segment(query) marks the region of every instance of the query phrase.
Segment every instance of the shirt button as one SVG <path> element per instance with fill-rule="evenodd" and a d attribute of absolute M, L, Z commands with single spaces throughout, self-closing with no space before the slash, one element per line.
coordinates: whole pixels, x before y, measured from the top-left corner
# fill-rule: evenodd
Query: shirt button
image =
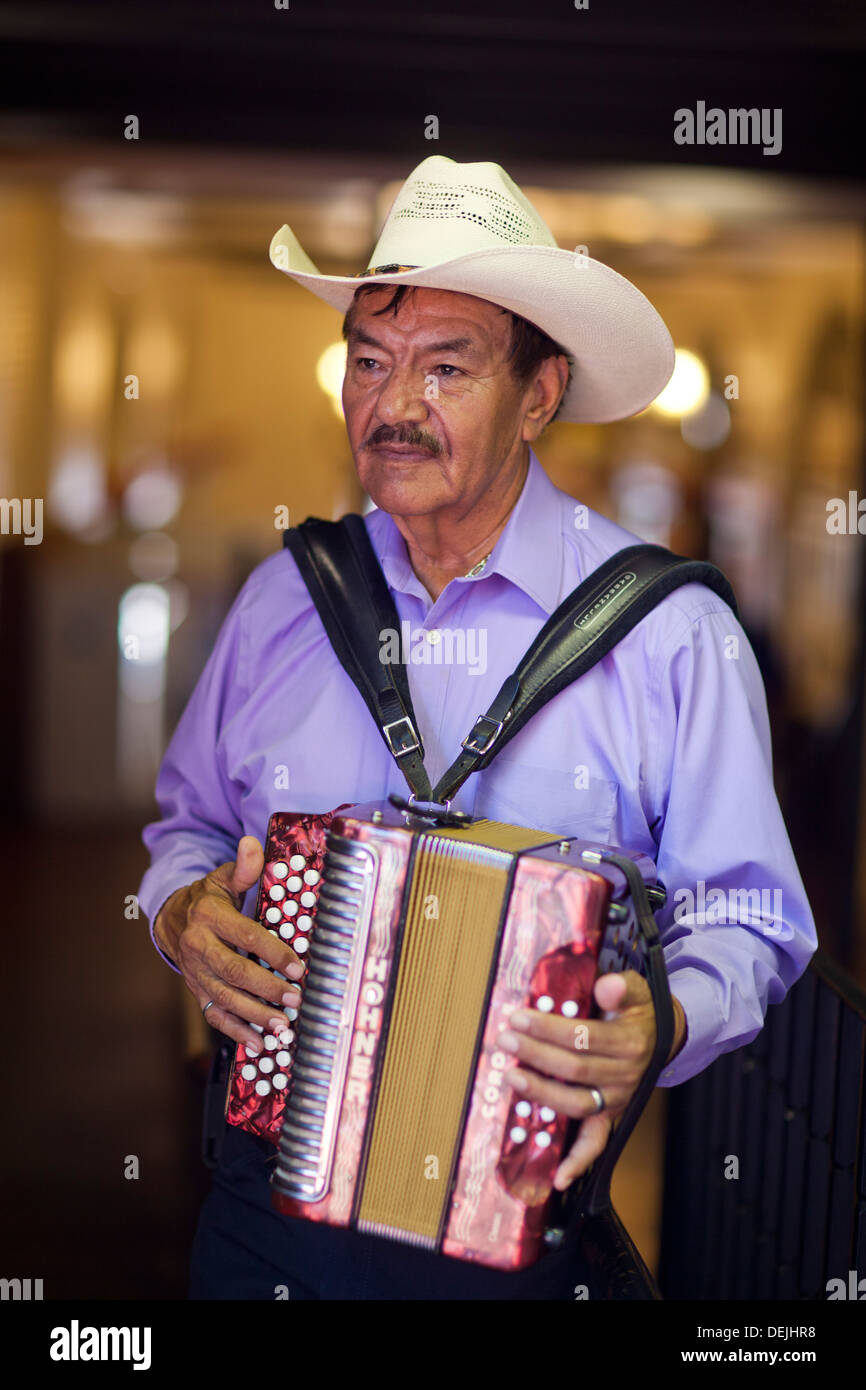
<path fill-rule="evenodd" d="M 429 629 L 426 634 L 429 645 L 437 645 L 441 640 L 441 632 L 436 629 Z"/>

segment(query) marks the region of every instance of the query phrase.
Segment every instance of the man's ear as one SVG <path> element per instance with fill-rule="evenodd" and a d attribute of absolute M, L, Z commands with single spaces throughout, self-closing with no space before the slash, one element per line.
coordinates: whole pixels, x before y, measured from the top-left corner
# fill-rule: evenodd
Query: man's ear
<path fill-rule="evenodd" d="M 545 359 L 539 368 L 531 388 L 528 408 L 524 416 L 522 437 L 525 442 L 535 442 L 557 411 L 568 383 L 569 373 L 568 358 L 560 354 Z"/>

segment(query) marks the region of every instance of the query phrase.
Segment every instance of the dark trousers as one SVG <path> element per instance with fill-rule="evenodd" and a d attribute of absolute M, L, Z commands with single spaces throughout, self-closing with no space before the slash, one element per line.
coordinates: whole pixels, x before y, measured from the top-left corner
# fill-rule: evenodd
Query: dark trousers
<path fill-rule="evenodd" d="M 272 1145 L 232 1126 L 227 1126 L 211 1190 L 203 1205 L 192 1251 L 190 1298 L 200 1300 L 273 1300 L 277 1298 L 343 1300 L 393 1299 L 410 1300 L 571 1300 L 586 1277 L 579 1252 L 570 1249 L 547 1254 L 533 1267 L 512 1275 L 444 1256 L 434 1255 L 385 1239 L 282 1216 L 272 1209 L 270 1179 L 275 1151 Z"/>

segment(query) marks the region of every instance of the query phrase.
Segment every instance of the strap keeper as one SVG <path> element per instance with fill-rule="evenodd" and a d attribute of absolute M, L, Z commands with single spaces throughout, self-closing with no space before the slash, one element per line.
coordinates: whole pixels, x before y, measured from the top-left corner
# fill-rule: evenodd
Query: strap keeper
<path fill-rule="evenodd" d="M 384 737 L 393 756 L 399 758 L 421 749 L 420 741 L 411 719 L 407 715 L 399 719 L 384 725 L 383 730 Z"/>
<path fill-rule="evenodd" d="M 491 749 L 501 733 L 504 725 L 504 720 L 497 720 L 486 714 L 480 714 L 468 736 L 462 742 L 461 746 L 468 752 L 477 756 L 485 755 Z"/>

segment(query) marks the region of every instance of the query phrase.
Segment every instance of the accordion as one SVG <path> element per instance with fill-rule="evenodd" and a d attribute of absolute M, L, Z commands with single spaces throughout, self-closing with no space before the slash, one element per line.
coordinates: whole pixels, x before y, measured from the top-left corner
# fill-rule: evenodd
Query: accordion
<path fill-rule="evenodd" d="M 237 1047 L 225 1117 L 278 1145 L 272 1182 L 274 1207 L 285 1215 L 342 1226 L 506 1270 L 523 1269 L 541 1256 L 558 1201 L 552 1180 L 575 1125 L 568 1118 L 522 1098 L 502 1079 L 511 1062 L 496 1042 L 512 1011 L 523 1006 L 569 1019 L 575 1048 L 585 1047 L 595 978 L 605 970 L 641 969 L 641 921 L 664 900 L 649 857 L 484 819 L 451 827 L 385 803 L 340 809 L 321 816 L 277 812 L 270 821 L 256 916 L 306 962 L 301 1001 L 279 1036 L 265 1035 L 260 1056 Z"/>

